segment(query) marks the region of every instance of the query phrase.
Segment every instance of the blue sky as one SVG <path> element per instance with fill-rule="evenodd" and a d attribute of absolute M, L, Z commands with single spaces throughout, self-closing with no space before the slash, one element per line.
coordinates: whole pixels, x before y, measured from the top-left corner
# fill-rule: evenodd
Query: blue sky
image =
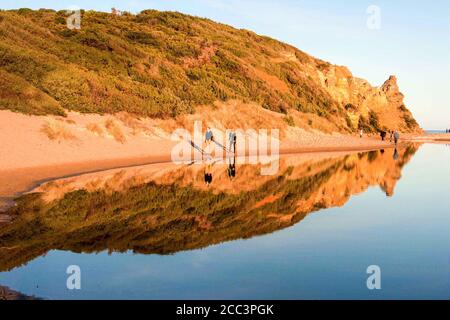
<path fill-rule="evenodd" d="M 10 9 L 22 7 L 64 9 L 73 5 L 86 9 L 109 11 L 112 7 L 133 12 L 150 9 L 177 11 L 208 18 L 240 28 L 245 28 L 291 44 L 317 57 L 339 65 L 347 65 L 355 76 L 367 79 L 374 85 L 380 85 L 392 74 L 397 75 L 401 91 L 406 95 L 406 103 L 422 126 L 428 129 L 450 128 L 450 0 L 419 1 L 415 0 L 381 0 L 377 1 L 353 0 L 340 1 L 322 0 L 163 0 L 156 1 L 138 0 L 131 1 L 107 0 L 103 1 L 65 0 L 54 1 L 44 0 L 1 0 L 0 9 Z M 380 29 L 375 30 L 367 28 L 367 8 L 372 5 L 378 6 L 381 11 Z"/>

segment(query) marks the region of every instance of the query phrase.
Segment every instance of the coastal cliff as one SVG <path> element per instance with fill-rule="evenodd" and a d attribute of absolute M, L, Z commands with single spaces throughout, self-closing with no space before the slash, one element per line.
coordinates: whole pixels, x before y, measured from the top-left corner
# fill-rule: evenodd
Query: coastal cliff
<path fill-rule="evenodd" d="M 247 107 L 256 108 L 260 107 L 281 114 L 290 126 L 327 132 L 352 133 L 361 128 L 366 131 L 397 130 L 404 132 L 419 132 L 420 128 L 405 105 L 394 75 L 378 88 L 364 80 L 354 77 L 346 67 L 337 66 L 313 57 L 292 46 L 246 30 L 241 30 L 205 19 L 177 13 L 146 10 L 136 14 L 125 13 L 121 16 L 95 11 L 81 11 L 81 29 L 67 28 L 67 15 L 66 11 L 20 9 L 0 12 L 0 109 L 29 114 L 66 116 L 69 111 L 100 114 L 113 114 L 124 112 L 139 117 L 170 119 L 215 109 L 216 104 L 234 101 Z M 271 116 L 262 113 L 261 126 L 268 123 Z"/>

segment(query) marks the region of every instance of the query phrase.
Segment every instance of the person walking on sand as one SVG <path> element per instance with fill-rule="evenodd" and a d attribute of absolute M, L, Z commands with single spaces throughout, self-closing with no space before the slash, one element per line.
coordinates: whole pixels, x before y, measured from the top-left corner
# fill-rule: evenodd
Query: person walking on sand
<path fill-rule="evenodd" d="M 207 129 L 205 135 L 205 141 L 206 145 L 205 148 L 206 153 L 210 154 L 211 153 L 210 150 L 211 142 L 215 141 L 214 140 L 214 136 L 212 131 L 210 127 L 207 127 Z"/>
<path fill-rule="evenodd" d="M 363 136 L 363 129 L 360 129 L 360 138 L 364 137 Z"/>
<path fill-rule="evenodd" d="M 214 142 L 214 138 L 213 133 L 210 127 L 207 127 L 207 130 L 205 134 L 205 141 L 207 144 L 208 146 L 213 140 Z"/>
<path fill-rule="evenodd" d="M 400 137 L 399 133 L 396 131 L 394 134 L 394 139 L 395 145 L 397 145 Z"/>
<path fill-rule="evenodd" d="M 229 151 L 235 153 L 236 153 L 236 143 L 237 139 L 236 134 L 235 132 L 230 132 L 229 135 Z"/>

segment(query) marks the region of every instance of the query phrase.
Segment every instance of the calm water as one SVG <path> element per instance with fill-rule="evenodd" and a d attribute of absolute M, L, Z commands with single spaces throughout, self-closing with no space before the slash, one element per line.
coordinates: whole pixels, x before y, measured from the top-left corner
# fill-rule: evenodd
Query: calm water
<path fill-rule="evenodd" d="M 144 187 L 135 184 L 131 190 L 116 190 L 112 193 L 72 191 L 63 199 L 53 199 L 52 205 L 44 205 L 33 197 L 22 200 L 13 223 L 0 228 L 0 284 L 25 294 L 52 299 L 290 299 L 411 299 L 450 299 L 450 147 L 443 145 L 423 145 L 401 150 L 394 158 L 393 150 L 335 157 L 324 156 L 309 159 L 288 158 L 280 165 L 280 176 L 262 179 L 250 166 L 237 167 L 235 180 L 227 181 L 226 168 L 216 167 L 211 188 L 201 188 L 201 169 L 192 168 L 175 173 L 169 172 L 158 179 L 170 181 L 170 187 L 151 184 Z M 66 289 L 66 267 L 77 264 L 82 270 L 82 290 Z M 371 265 L 381 266 L 382 290 L 369 291 L 366 286 L 366 268 Z M 60 188 L 68 182 L 50 188 Z"/>

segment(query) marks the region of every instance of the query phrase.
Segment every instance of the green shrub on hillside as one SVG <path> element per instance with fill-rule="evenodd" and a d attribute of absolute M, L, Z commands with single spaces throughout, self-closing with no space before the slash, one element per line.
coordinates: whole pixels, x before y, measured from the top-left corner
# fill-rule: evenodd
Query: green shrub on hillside
<path fill-rule="evenodd" d="M 113 16 L 109 14 L 91 11 L 82 12 L 82 30 L 67 30 L 65 23 L 67 13 L 63 11 L 21 9 L 1 12 L 2 34 L 0 38 L 0 69 L 19 77 L 56 100 L 62 108 L 83 112 L 107 113 L 125 111 L 147 116 L 168 117 L 193 111 L 196 105 L 212 103 L 217 100 L 237 99 L 259 103 L 269 110 L 285 113 L 291 108 L 327 117 L 336 112 L 337 107 L 329 95 L 317 86 L 312 79 L 301 79 L 291 71 L 298 66 L 288 62 L 277 64 L 271 61 L 279 50 L 287 50 L 288 46 L 267 37 L 262 37 L 245 30 L 239 30 L 204 19 L 172 12 L 144 11 L 136 15 Z M 265 80 L 254 75 L 249 68 L 255 68 L 286 83 L 289 90 L 283 93 Z M 44 108 L 24 104 L 20 109 L 27 113 L 41 113 Z M 310 59 L 306 54 L 290 47 L 298 59 L 306 62 Z"/>
<path fill-rule="evenodd" d="M 417 121 L 408 114 L 404 114 L 403 119 L 406 125 L 409 129 L 412 129 L 418 127 L 418 125 Z"/>
<path fill-rule="evenodd" d="M 345 118 L 347 127 L 351 130 L 353 130 L 354 129 L 352 121 L 348 115 L 346 115 Z"/>
<path fill-rule="evenodd" d="M 380 130 L 379 119 L 378 115 L 372 109 L 369 113 L 369 123 L 372 128 L 376 131 Z"/>
<path fill-rule="evenodd" d="M 365 132 L 372 132 L 373 130 L 373 129 L 370 125 L 368 119 L 361 115 L 359 118 L 358 125 L 358 130 L 363 130 Z"/>
<path fill-rule="evenodd" d="M 358 108 L 357 107 L 350 103 L 349 103 L 345 105 L 345 109 L 350 112 L 354 112 L 358 111 Z"/>
<path fill-rule="evenodd" d="M 151 45 L 156 47 L 160 47 L 161 43 L 158 38 L 149 33 L 136 31 L 131 31 L 127 33 L 126 32 L 126 37 L 133 42 L 147 45 Z"/>
<path fill-rule="evenodd" d="M 143 116 L 168 118 L 181 114 L 194 112 L 196 106 L 232 99 L 256 103 L 267 109 L 285 114 L 291 109 L 314 114 L 337 123 L 345 117 L 345 111 L 315 79 L 299 71 L 305 66 L 326 70 L 331 64 L 313 58 L 291 46 L 246 30 L 240 30 L 205 19 L 174 12 L 143 11 L 136 15 L 128 14 L 116 16 L 107 13 L 82 10 L 82 29 L 69 31 L 66 26 L 67 11 L 20 9 L 0 12 L 0 69 L 22 79 L 16 85 L 26 84 L 57 102 L 60 108 L 82 112 L 109 113 L 124 111 Z M 25 113 L 42 114 L 43 110 L 55 110 L 24 101 L 20 107 L 3 103 L 3 108 L 18 109 Z"/>
<path fill-rule="evenodd" d="M 292 116 L 288 116 L 284 117 L 285 122 L 290 126 L 294 127 L 295 126 L 295 122 Z"/>

